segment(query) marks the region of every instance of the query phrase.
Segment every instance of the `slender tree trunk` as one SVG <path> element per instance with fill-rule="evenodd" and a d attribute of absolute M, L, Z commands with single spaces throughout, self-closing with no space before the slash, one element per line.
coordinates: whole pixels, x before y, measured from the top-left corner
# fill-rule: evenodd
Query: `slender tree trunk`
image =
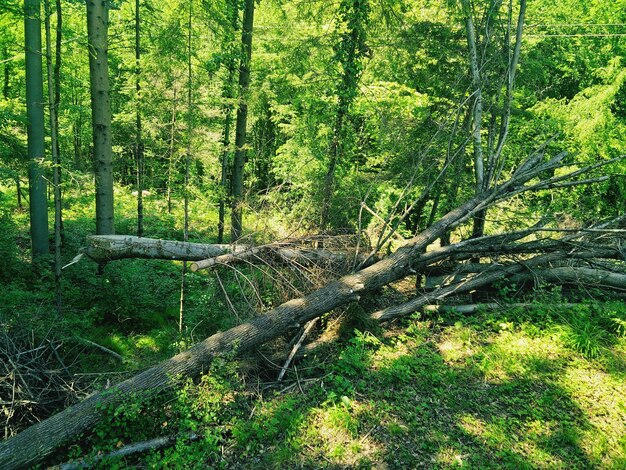
<path fill-rule="evenodd" d="M 23 209 L 22 197 L 21 190 L 21 183 L 19 175 L 18 174 L 15 178 L 16 187 L 17 199 L 17 205 L 19 210 L 22 211 Z"/>
<path fill-rule="evenodd" d="M 78 109 L 78 113 L 72 125 L 74 158 L 74 165 L 78 168 L 83 168 L 82 147 L 82 136 L 83 116 L 82 103 L 79 96 L 79 91 L 74 88 L 72 95 L 72 103 L 75 108 Z"/>
<path fill-rule="evenodd" d="M 241 237 L 242 231 L 242 212 L 244 177 L 244 170 L 246 155 L 247 127 L 247 118 L 248 108 L 247 103 L 250 78 L 250 66 L 252 50 L 252 33 L 254 21 L 254 12 L 255 4 L 254 0 L 246 0 L 243 20 L 242 37 L 242 55 L 239 72 L 239 102 L 236 121 L 236 131 L 235 152 L 232 176 L 231 237 L 231 242 L 237 241 Z"/>
<path fill-rule="evenodd" d="M 96 198 L 96 234 L 114 234 L 114 226 L 113 179 L 111 128 L 111 112 L 109 92 L 108 59 L 108 0 L 87 0 L 87 22 L 89 49 L 90 81 L 93 134 L 93 147 L 95 170 Z"/>
<path fill-rule="evenodd" d="M 484 160 L 482 144 L 483 97 L 482 94 L 482 86 L 477 47 L 476 31 L 474 25 L 472 8 L 469 0 L 463 0 L 462 4 L 465 17 L 467 41 L 468 45 L 470 73 L 472 84 L 472 90 L 474 97 L 472 101 L 473 111 L 472 115 L 473 119 L 472 135 L 475 178 L 475 194 L 479 196 L 485 189 L 485 181 Z M 486 213 L 481 212 L 474 218 L 473 233 L 473 237 L 480 237 L 484 231 L 485 219 Z"/>
<path fill-rule="evenodd" d="M 229 171 L 230 139 L 230 130 L 232 122 L 232 105 L 227 105 L 225 110 L 224 125 L 223 148 L 221 163 L 221 177 L 220 181 L 221 191 L 219 206 L 218 235 L 218 243 L 223 243 L 225 222 L 225 211 L 226 201 L 229 195 L 229 180 L 228 175 Z M 233 77 L 230 73 L 228 77 Z"/>
<path fill-rule="evenodd" d="M 527 4 L 527 0 L 520 0 L 520 4 L 515 33 L 515 41 L 513 49 L 507 58 L 508 64 L 505 96 L 505 100 L 501 114 L 500 129 L 495 149 L 490 156 L 490 159 L 487 171 L 487 177 L 490 185 L 498 176 L 496 173 L 496 168 L 502 157 L 503 148 L 508 136 L 511 111 L 513 100 L 513 92 L 517 67 L 521 53 L 522 39 L 524 27 Z M 509 25 L 512 21 L 512 1 L 509 5 Z M 507 48 L 509 47 L 510 33 L 507 33 Z"/>
<path fill-rule="evenodd" d="M 320 227 L 322 231 L 326 230 L 329 220 L 332 201 L 335 190 L 335 175 L 337 163 L 343 155 L 341 137 L 344 133 L 345 103 L 345 99 L 340 96 L 340 102 L 339 109 L 337 114 L 333 131 L 333 137 L 331 145 L 330 159 L 324 181 L 322 206 Z"/>
<path fill-rule="evenodd" d="M 11 60 L 9 60 L 9 53 L 6 44 L 2 48 L 3 76 L 3 82 L 2 91 L 4 99 L 7 100 L 9 99 L 10 84 L 11 68 Z M 14 179 L 16 186 L 16 192 L 17 204 L 18 210 L 22 211 L 23 207 L 21 191 L 21 185 L 20 176 L 18 172 Z"/>
<path fill-rule="evenodd" d="M 55 0 L 56 13 L 55 44 L 55 57 L 53 75 L 54 92 L 55 116 L 54 115 L 56 129 L 58 135 L 59 129 L 59 115 L 58 111 L 60 104 L 60 75 L 62 56 L 62 13 L 61 0 Z M 58 197 L 59 202 L 57 208 L 55 203 L 55 215 L 58 210 L 60 237 L 61 244 L 64 245 L 65 241 L 65 236 L 62 212 L 63 202 L 63 197 L 61 185 L 62 177 L 60 141 L 57 136 L 55 147 L 56 147 L 56 160 L 55 167 L 58 172 L 58 188 L 59 192 Z"/>
<path fill-rule="evenodd" d="M 3 95 L 5 99 L 8 99 L 10 87 L 11 66 L 11 62 L 9 59 L 8 50 L 5 44 L 2 50 L 2 57 L 4 65 L 3 70 L 4 74 L 3 75 Z"/>
<path fill-rule="evenodd" d="M 223 89 L 223 96 L 225 100 L 224 109 L 224 123 L 223 146 L 221 161 L 221 181 L 220 179 L 221 193 L 219 203 L 218 236 L 218 243 L 223 243 L 225 224 L 225 212 L 226 202 L 230 194 L 229 174 L 230 162 L 230 138 L 232 122 L 233 107 L 232 103 L 233 95 L 233 84 L 236 64 L 236 60 L 234 54 L 229 54 L 227 64 L 228 74 Z M 234 36 L 238 29 L 238 14 L 239 10 L 237 1 L 231 1 L 228 6 L 231 19 L 232 35 Z"/>
<path fill-rule="evenodd" d="M 176 85 L 174 82 L 173 87 L 172 110 L 172 116 L 170 137 L 169 150 L 168 172 L 167 189 L 167 210 L 171 215 L 172 207 L 172 200 L 171 196 L 172 192 L 172 181 L 173 177 L 175 136 L 176 120 L 176 99 L 177 92 Z"/>
<path fill-rule="evenodd" d="M 137 187 L 137 234 L 139 237 L 143 236 L 143 188 L 144 166 L 144 152 L 142 136 L 142 123 L 140 106 L 141 102 L 141 89 L 140 76 L 141 72 L 140 65 L 140 0 L 135 0 L 135 58 L 136 62 L 135 66 L 136 104 L 136 140 L 135 144 L 136 166 L 137 175 L 136 179 Z"/>
<path fill-rule="evenodd" d="M 185 161 L 184 194 L 184 242 L 187 242 L 189 237 L 189 194 L 190 164 L 192 145 L 193 119 L 192 110 L 193 112 L 192 91 L 193 80 L 192 71 L 192 46 L 191 42 L 192 36 L 192 28 L 193 0 L 189 0 L 188 32 L 187 43 L 188 63 L 187 76 L 188 80 L 187 101 L 187 149 Z M 183 261 L 181 276 L 180 301 L 179 318 L 179 333 L 183 332 L 184 308 L 185 278 L 187 267 L 187 262 Z"/>
<path fill-rule="evenodd" d="M 50 18 L 51 14 L 50 0 L 44 0 L 46 44 L 47 83 L 48 85 L 49 107 L 49 113 L 53 170 L 54 205 L 55 209 L 54 236 L 55 296 L 57 314 L 61 314 L 62 305 L 61 276 L 62 263 L 61 258 L 61 201 L 60 178 L 60 165 L 58 135 L 58 118 L 57 114 L 58 108 L 57 94 L 55 88 L 55 78 L 56 66 L 53 71 L 52 59 Z"/>
<path fill-rule="evenodd" d="M 49 252 L 48 239 L 48 213 L 46 191 L 46 185 L 43 162 L 45 158 L 45 146 L 44 111 L 41 33 L 41 6 L 39 0 L 25 0 L 24 6 L 25 12 L 25 43 L 26 85 L 28 152 L 29 162 L 30 223 L 33 259 Z"/>

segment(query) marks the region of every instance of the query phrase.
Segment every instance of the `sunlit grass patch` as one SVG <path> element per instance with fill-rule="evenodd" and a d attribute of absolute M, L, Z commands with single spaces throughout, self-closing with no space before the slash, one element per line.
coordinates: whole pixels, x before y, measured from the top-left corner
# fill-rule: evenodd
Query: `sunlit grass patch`
<path fill-rule="evenodd" d="M 581 444 L 591 459 L 605 464 L 613 460 L 626 461 L 626 384 L 622 378 L 603 371 L 588 361 L 580 359 L 573 361 L 562 378 L 562 385 L 571 394 L 572 398 L 584 412 L 591 427 L 584 432 L 584 437 Z"/>
<path fill-rule="evenodd" d="M 437 344 L 438 349 L 443 358 L 446 362 L 453 363 L 464 360 L 474 355 L 477 349 L 480 345 L 475 329 L 471 326 L 467 326 L 460 322 L 456 322 L 453 326 L 444 329 Z"/>
<path fill-rule="evenodd" d="M 559 334 L 549 330 L 538 336 L 530 337 L 522 330 L 509 331 L 505 330 L 489 336 L 489 342 L 481 347 L 474 358 L 475 363 L 487 380 L 504 380 L 519 376 L 534 376 L 549 372 L 559 367 L 565 355 L 565 348 Z"/>

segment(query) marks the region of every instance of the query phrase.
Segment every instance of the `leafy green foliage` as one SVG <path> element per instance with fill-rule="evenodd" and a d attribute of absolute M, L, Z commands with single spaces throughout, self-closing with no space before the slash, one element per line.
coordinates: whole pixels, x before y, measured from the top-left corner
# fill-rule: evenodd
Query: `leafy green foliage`
<path fill-rule="evenodd" d="M 0 192 L 0 277 L 5 282 L 11 280 L 17 271 L 18 259 L 18 248 L 15 242 L 18 233 L 16 225 L 12 218 L 11 213 L 5 206 L 5 196 Z"/>
<path fill-rule="evenodd" d="M 227 362 L 216 362 L 198 384 L 190 382 L 160 397 L 130 397 L 121 405 L 102 409 L 105 419 L 93 439 L 77 443 L 74 455 L 106 453 L 129 442 L 165 435 L 176 435 L 176 445 L 136 459 L 150 467 L 407 467 L 416 466 L 488 468 L 624 467 L 626 460 L 623 390 L 626 320 L 623 304 L 608 302 L 559 307 L 582 296 L 538 289 L 533 307 L 466 316 L 455 313 L 409 322 L 406 329 L 386 338 L 351 307 L 339 352 L 311 358 L 289 373 L 283 389 L 249 385 L 275 376 L 273 369 L 243 373 Z M 333 137 L 343 158 L 338 164 L 329 226 L 353 232 L 359 227 L 376 236 L 383 220 L 402 236 L 413 235 L 473 193 L 472 168 L 467 143 L 468 84 L 467 47 L 457 1 L 345 1 L 333 2 L 260 2 L 257 11 L 249 102 L 251 140 L 247 146 L 247 231 L 256 242 L 316 230 Z M 186 273 L 183 334 L 178 332 L 180 263 L 135 260 L 108 264 L 101 274 L 86 260 L 63 271 L 63 315 L 54 315 L 54 278 L 47 266 L 28 266 L 28 212 L 16 210 L 15 184 L 26 179 L 22 16 L 16 2 L 10 1 L 0 15 L 0 325 L 9 332 L 17 324 L 42 341 L 52 334 L 64 345 L 58 352 L 74 374 L 98 374 L 92 388 L 151 365 L 217 331 L 226 329 L 281 302 L 286 295 L 269 278 L 251 267 L 218 270 L 220 283 L 214 274 Z M 136 225 L 134 142 L 137 106 L 143 115 L 146 163 L 145 236 L 182 240 L 182 192 L 185 157 L 191 153 L 190 240 L 208 242 L 216 240 L 217 202 L 227 191 L 219 185 L 219 162 L 223 151 L 224 111 L 236 107 L 236 83 L 227 80 L 240 56 L 240 0 L 193 1 L 192 83 L 187 82 L 186 18 L 189 1 L 142 2 L 141 96 L 136 94 L 132 2 L 118 2 L 111 14 L 110 53 L 118 233 L 133 233 Z M 547 155 L 569 151 L 574 167 L 626 154 L 626 50 L 615 26 L 626 21 L 624 1 L 529 1 L 528 22 L 517 76 L 502 178 L 547 139 Z M 64 263 L 69 263 L 93 229 L 93 188 L 84 3 L 64 2 L 60 119 L 65 228 Z M 610 178 L 598 186 L 535 194 L 496 211 L 503 229 L 512 229 L 549 212 L 575 224 L 622 214 L 626 211 L 625 165 L 621 161 L 609 168 Z M 503 96 L 495 93 L 506 79 L 507 36 L 506 1 L 476 16 L 485 63 L 486 110 L 502 113 Z M 103 461 L 100 466 L 121 468 L 138 464 L 132 460 Z M 521 286 L 503 284 L 497 294 L 513 298 Z M 123 361 L 90 343 L 98 344 L 122 356 Z M 183 124 L 190 118 L 195 131 L 190 135 Z M 437 181 L 440 170 L 449 164 L 448 174 Z M 495 137 L 486 125 L 483 140 Z M 423 200 L 419 195 L 432 185 L 432 192 Z M 473 3 L 476 13 L 488 4 Z"/>

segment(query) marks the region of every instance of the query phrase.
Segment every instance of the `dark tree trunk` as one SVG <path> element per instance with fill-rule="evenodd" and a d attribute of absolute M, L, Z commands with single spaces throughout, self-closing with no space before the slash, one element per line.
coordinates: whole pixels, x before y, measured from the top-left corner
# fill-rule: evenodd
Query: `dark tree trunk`
<path fill-rule="evenodd" d="M 54 119 L 56 128 L 58 134 L 59 126 L 58 111 L 60 104 L 60 90 L 61 88 L 60 75 L 62 56 L 62 11 L 61 0 L 55 0 L 57 20 L 56 24 L 55 45 L 55 56 L 53 76 L 54 88 L 54 101 L 56 108 Z M 56 148 L 56 160 L 55 167 L 58 172 L 59 203 L 57 208 L 55 202 L 55 213 L 58 208 L 58 222 L 60 233 L 60 241 L 63 246 L 65 242 L 65 233 L 62 213 L 63 207 L 63 197 L 61 185 L 62 177 L 61 157 L 60 146 L 60 141 L 57 137 L 55 146 Z"/>
<path fill-rule="evenodd" d="M 243 20 L 242 37 L 242 55 L 239 73 L 239 102 L 236 121 L 236 129 L 235 152 L 232 175 L 231 227 L 231 242 L 237 241 L 241 237 L 242 231 L 242 213 L 244 178 L 244 170 L 246 155 L 247 129 L 247 121 L 248 107 L 247 103 L 250 80 L 250 65 L 252 53 L 252 33 L 254 21 L 254 12 L 255 4 L 254 0 L 246 0 Z"/>
<path fill-rule="evenodd" d="M 229 49 L 228 53 L 227 66 L 228 73 L 223 88 L 223 97 L 225 101 L 223 106 L 224 112 L 224 130 L 222 143 L 223 147 L 221 159 L 221 177 L 220 181 L 221 191 L 219 203 L 218 234 L 218 243 L 223 243 L 225 224 L 226 203 L 231 193 L 231 186 L 229 182 L 231 145 L 230 137 L 231 133 L 233 109 L 234 87 L 233 83 L 236 70 L 236 57 Z M 227 6 L 231 20 L 232 40 L 238 30 L 239 19 L 238 18 L 239 10 L 237 1 L 230 1 Z"/>
<path fill-rule="evenodd" d="M 8 99 L 9 94 L 10 80 L 11 71 L 10 62 L 8 55 L 8 51 L 6 45 L 3 48 L 3 52 L 2 56 L 4 65 L 3 84 L 3 95 L 5 99 Z"/>
<path fill-rule="evenodd" d="M 325 231 L 329 222 L 333 198 L 336 190 L 336 169 L 345 157 L 347 135 L 346 130 L 350 109 L 358 91 L 358 83 L 363 69 L 362 60 L 368 52 L 366 42 L 366 30 L 369 14 L 369 0 L 342 0 L 339 6 L 339 16 L 346 26 L 346 32 L 342 33 L 340 41 L 335 50 L 335 61 L 340 64 L 343 70 L 340 82 L 337 87 L 338 103 L 336 110 L 332 138 L 329 151 L 330 155 L 329 162 L 323 185 L 320 226 Z"/>
<path fill-rule="evenodd" d="M 32 248 L 32 257 L 36 258 L 49 252 L 48 237 L 48 215 L 45 173 L 43 164 L 45 156 L 44 104 L 43 89 L 41 30 L 41 6 L 39 0 L 26 0 L 24 4 L 25 14 L 25 21 L 26 87 L 28 148 L 29 166 L 30 221 Z"/>
<path fill-rule="evenodd" d="M 141 89 L 140 76 L 141 72 L 140 65 L 141 54 L 140 47 L 140 0 L 135 0 L 135 74 L 136 96 L 136 139 L 135 144 L 136 166 L 137 205 L 137 236 L 142 237 L 144 232 L 143 223 L 143 189 L 144 167 L 144 152 L 142 136 L 142 122 L 140 106 L 141 104 Z"/>
<path fill-rule="evenodd" d="M 177 91 L 175 83 L 173 85 L 172 112 L 172 118 L 170 136 L 168 165 L 167 190 L 167 210 L 171 215 L 172 207 L 172 186 L 174 163 L 174 151 L 176 132 L 176 118 L 177 114 L 176 107 L 176 99 Z"/>
<path fill-rule="evenodd" d="M 15 178 L 16 187 L 17 199 L 17 204 L 19 211 L 23 210 L 22 196 L 21 191 L 22 191 L 21 186 L 21 181 L 19 175 Z"/>
<path fill-rule="evenodd" d="M 50 0 L 44 0 L 46 44 L 47 78 L 49 102 L 49 113 L 53 170 L 53 183 L 55 214 L 54 225 L 54 255 L 55 277 L 55 300 L 57 314 L 61 315 L 62 302 L 61 279 L 61 199 L 60 176 L 59 140 L 58 123 L 58 103 L 57 98 L 61 93 L 57 94 L 58 77 L 59 77 L 57 68 L 52 66 L 51 34 L 50 19 L 51 13 Z M 59 48 L 59 26 L 57 23 L 57 39 L 56 44 Z"/>

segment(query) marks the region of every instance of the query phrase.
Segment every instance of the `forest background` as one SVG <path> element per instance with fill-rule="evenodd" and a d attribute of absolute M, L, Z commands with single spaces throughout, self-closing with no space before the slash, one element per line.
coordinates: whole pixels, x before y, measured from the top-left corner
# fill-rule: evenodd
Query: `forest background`
<path fill-rule="evenodd" d="M 0 280 L 1 355 L 6 358 L 1 395 L 5 439 L 87 395 L 159 362 L 216 332 L 230 328 L 324 284 L 338 274 L 327 269 L 295 270 L 275 263 L 222 266 L 209 273 L 193 272 L 173 261 L 127 260 L 96 265 L 83 261 L 67 266 L 92 234 L 120 234 L 212 244 L 237 241 L 245 246 L 287 241 L 316 249 L 389 254 L 463 203 L 499 185 L 533 154 L 568 155 L 569 170 L 607 162 L 592 184 L 528 193 L 493 207 L 438 237 L 438 248 L 470 238 L 523 229 L 540 221 L 568 230 L 623 216 L 626 209 L 626 150 L 626 4 L 622 1 L 480 1 L 294 0 L 136 1 L 86 2 L 108 6 L 108 104 L 93 83 L 97 46 L 88 37 L 85 1 L 0 2 Z M 103 412 L 105 419 L 94 437 L 78 439 L 53 459 L 92 458 L 143 437 L 174 436 L 167 450 L 152 450 L 140 459 L 185 466 L 194 460 L 214 465 L 391 466 L 422 465 L 618 467 L 626 462 L 625 311 L 618 292 L 606 293 L 601 286 L 503 282 L 462 302 L 480 303 L 498 296 L 513 305 L 467 317 L 455 311 L 421 315 L 394 326 L 390 335 L 363 319 L 364 311 L 395 303 L 415 285 L 383 290 L 381 296 L 331 314 L 316 326 L 322 336 L 335 328 L 339 343 L 298 369 L 287 371 L 288 385 L 275 380 L 284 361 L 278 350 L 294 346 L 289 337 L 241 363 L 221 362 L 199 383 L 188 382 L 170 394 L 137 398 Z M 40 112 L 43 161 L 33 151 L 29 123 L 25 24 L 35 17 L 23 11 L 41 10 L 42 58 Z M 13 363 L 27 351 L 30 362 L 22 363 L 32 377 L 24 380 Z M 110 108 L 110 124 L 92 125 L 92 114 Z M 444 406 L 440 418 L 428 414 L 428 403 Z M 394 398 L 382 391 L 399 380 Z M 440 396 L 449 389 L 459 401 Z M 418 445 L 416 434 L 430 436 Z"/>

